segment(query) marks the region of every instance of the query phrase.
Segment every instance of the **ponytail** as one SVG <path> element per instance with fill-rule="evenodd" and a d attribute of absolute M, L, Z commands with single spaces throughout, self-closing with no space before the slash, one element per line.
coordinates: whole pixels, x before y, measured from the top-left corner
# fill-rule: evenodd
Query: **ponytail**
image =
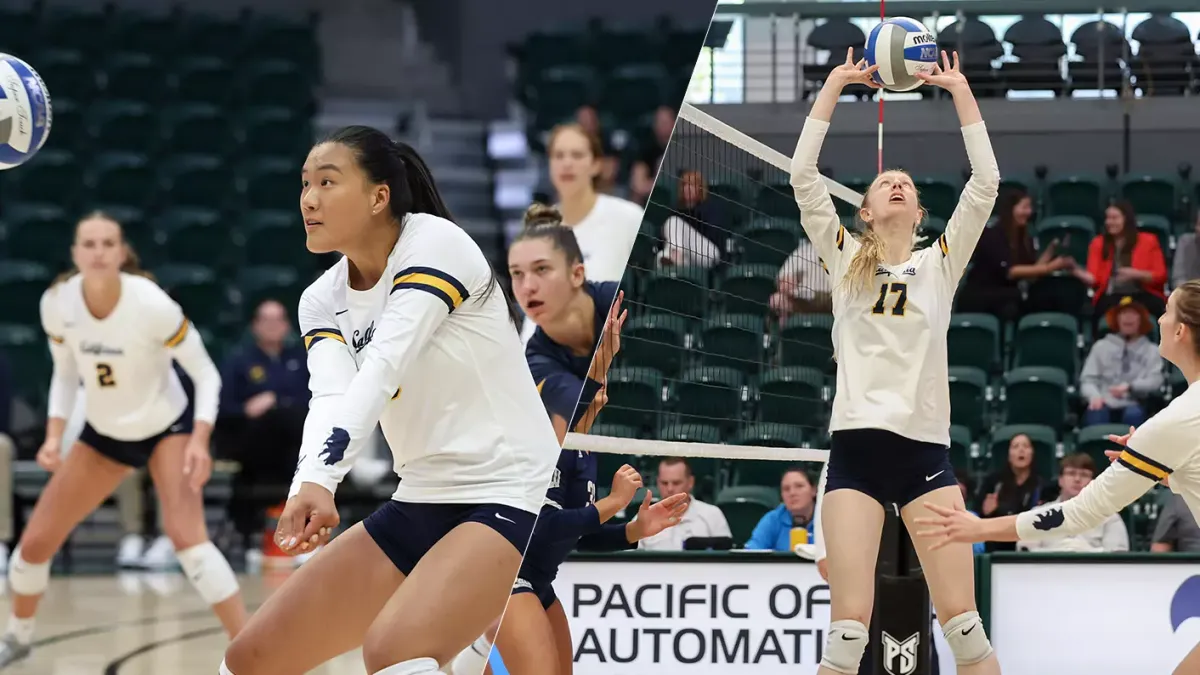
<path fill-rule="evenodd" d="M 125 239 L 123 226 L 116 218 L 101 210 L 94 210 L 78 220 L 76 227 L 76 237 L 78 233 L 78 228 L 84 222 L 95 219 L 107 220 L 117 226 L 125 250 L 126 258 L 121 267 L 120 272 L 143 277 L 152 281 L 156 281 L 152 274 L 141 267 L 139 257 L 133 247 Z M 79 273 L 79 269 L 72 264 L 71 269 L 61 273 L 54 278 L 50 284 L 51 288 L 64 282 Z"/>
<path fill-rule="evenodd" d="M 883 259 L 884 243 L 882 239 L 869 225 L 858 238 L 860 244 L 849 265 L 843 281 L 852 293 L 862 290 L 868 287 Z"/>
<path fill-rule="evenodd" d="M 583 256 L 574 232 L 570 227 L 564 226 L 561 212 L 555 207 L 534 202 L 526 211 L 523 220 L 523 229 L 511 243 L 533 239 L 548 239 L 556 249 L 564 252 L 568 265 L 583 264 Z"/>

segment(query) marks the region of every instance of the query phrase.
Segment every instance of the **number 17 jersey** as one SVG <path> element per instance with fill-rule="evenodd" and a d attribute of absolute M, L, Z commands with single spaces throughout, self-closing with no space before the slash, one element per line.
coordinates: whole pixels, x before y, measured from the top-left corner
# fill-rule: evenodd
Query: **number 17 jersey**
<path fill-rule="evenodd" d="M 962 128 L 962 132 L 973 173 L 945 230 L 932 246 L 913 252 L 909 261 L 893 266 L 878 264 L 873 279 L 864 287 L 854 289 L 845 274 L 860 244 L 841 223 L 828 190 L 817 170 L 817 158 L 829 123 L 808 118 L 793 157 L 791 182 L 801 213 L 802 224 L 832 278 L 834 320 L 832 338 L 838 373 L 829 432 L 854 429 L 882 429 L 916 441 L 949 445 L 950 414 L 947 335 L 956 288 L 990 215 L 998 191 L 999 171 L 983 122 Z"/>

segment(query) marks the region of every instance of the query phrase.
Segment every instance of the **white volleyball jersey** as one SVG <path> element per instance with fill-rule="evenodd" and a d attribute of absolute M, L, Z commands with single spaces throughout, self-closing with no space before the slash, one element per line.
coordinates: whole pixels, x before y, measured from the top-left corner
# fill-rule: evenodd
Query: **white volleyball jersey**
<path fill-rule="evenodd" d="M 808 118 L 792 161 L 791 183 L 801 212 L 801 223 L 832 278 L 834 319 L 832 339 L 838 368 L 830 431 L 869 428 L 886 430 L 916 441 L 949 445 L 950 408 L 948 380 L 947 335 L 955 290 L 992 211 L 1001 176 L 983 122 L 961 129 L 973 173 L 943 234 L 932 247 L 914 252 L 909 260 L 896 266 L 879 265 L 871 285 L 854 293 L 842 280 L 860 244 L 841 223 L 825 183 L 818 172 L 817 160 L 829 123 Z"/>
<path fill-rule="evenodd" d="M 608 195 L 598 195 L 592 210 L 578 223 L 572 227 L 584 258 L 585 276 L 589 281 L 600 282 L 621 280 L 641 224 L 644 208 L 634 203 Z"/>
<path fill-rule="evenodd" d="M 101 435 L 124 441 L 144 440 L 167 430 L 187 408 L 187 397 L 171 363 L 176 359 L 194 381 L 195 421 L 214 423 L 219 405 L 220 376 L 197 333 L 176 303 L 149 278 L 122 273 L 120 298 L 111 313 L 101 320 L 94 317 L 85 305 L 80 274 L 47 289 L 41 300 L 41 321 L 49 339 L 54 368 L 48 407 L 49 417 L 70 419 L 82 379 L 87 423 Z"/>
<path fill-rule="evenodd" d="M 308 355 L 312 397 L 292 495 L 303 482 L 314 482 L 334 492 L 377 424 L 381 425 L 401 481 L 393 497 L 402 501 L 437 503 L 499 503 L 537 513 L 561 449 L 543 407 L 500 288 L 491 287 L 492 270 L 476 243 L 456 224 L 424 213 L 407 216 L 383 276 L 371 290 L 357 292 L 348 288 L 348 263 L 344 257 L 306 290 L 300 302 L 299 319 Z"/>
<path fill-rule="evenodd" d="M 1200 522 L 1200 387 L 1195 380 L 1189 388 L 1135 431 L 1117 459 L 1073 499 L 1040 507 L 1020 514 L 1015 518 L 1019 539 L 1032 541 L 1076 535 L 1093 529 L 1144 494 L 1162 480 L 1169 478 L 1169 488 L 1183 498 L 1193 516 Z"/>

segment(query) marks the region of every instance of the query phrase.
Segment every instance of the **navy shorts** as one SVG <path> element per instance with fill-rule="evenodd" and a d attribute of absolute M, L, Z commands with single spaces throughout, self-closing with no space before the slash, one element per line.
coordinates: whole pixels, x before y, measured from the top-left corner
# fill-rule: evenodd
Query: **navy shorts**
<path fill-rule="evenodd" d="M 949 448 L 938 444 L 912 440 L 891 432 L 877 429 L 856 429 L 832 432 L 831 437 L 831 449 L 828 462 L 826 493 L 839 489 L 851 489 L 867 494 L 883 504 L 895 503 L 903 507 L 931 491 L 944 487 L 957 485 L 957 479 L 949 457 Z"/>
<path fill-rule="evenodd" d="M 536 519 L 535 514 L 509 506 L 493 504 L 450 504 L 405 502 L 389 500 L 363 521 L 364 527 L 380 548 L 404 575 L 409 575 L 421 558 L 449 532 L 462 523 L 476 522 L 486 525 L 503 536 L 522 554 L 525 550 Z"/>
<path fill-rule="evenodd" d="M 523 593 L 534 594 L 539 600 L 544 609 L 549 609 L 557 599 L 552 582 L 541 580 L 528 579 L 518 576 L 513 585 L 511 595 L 515 595 Z"/>
<path fill-rule="evenodd" d="M 98 433 L 91 425 L 86 423 L 80 434 L 78 441 L 88 445 L 100 454 L 121 464 L 137 469 L 145 467 L 159 442 L 168 437 L 178 435 L 190 435 L 193 430 L 193 412 L 190 404 L 182 415 L 173 423 L 159 433 L 142 440 L 128 441 L 115 439 Z"/>

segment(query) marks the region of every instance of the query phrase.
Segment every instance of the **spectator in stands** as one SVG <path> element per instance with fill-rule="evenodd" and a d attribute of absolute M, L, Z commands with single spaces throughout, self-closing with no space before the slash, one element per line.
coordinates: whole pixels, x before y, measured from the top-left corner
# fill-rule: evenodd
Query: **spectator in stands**
<path fill-rule="evenodd" d="M 1094 290 L 1095 316 L 1100 316 L 1125 296 L 1133 296 L 1155 316 L 1161 315 L 1165 309 L 1166 296 L 1164 290 L 1167 274 L 1163 253 L 1157 237 L 1152 233 L 1138 231 L 1135 210 L 1129 201 L 1118 201 L 1105 210 L 1104 232 L 1093 239 L 1089 247 L 1086 269 L 1075 268 L 1075 275 Z"/>
<path fill-rule="evenodd" d="M 1039 552 L 1113 552 L 1129 550 L 1129 537 L 1125 525 L 1120 516 L 1114 514 L 1098 527 L 1078 535 L 1028 542 L 1018 542 L 1017 546 L 1019 550 Z M 1084 487 L 1088 485 L 1096 475 L 1096 467 L 1094 461 L 1088 454 L 1080 452 L 1072 454 L 1062 459 L 1058 478 L 1059 496 L 1050 503 L 1062 502 L 1076 497 Z"/>
<path fill-rule="evenodd" d="M 955 469 L 955 475 L 965 503 L 969 505 L 971 498 L 969 484 L 969 477 L 966 471 L 962 469 Z M 973 543 L 973 551 L 975 555 L 983 554 L 986 548 L 984 543 L 980 542 Z M 971 510 L 968 505 L 968 512 L 978 515 L 975 511 Z"/>
<path fill-rule="evenodd" d="M 997 203 L 998 221 L 984 230 L 974 252 L 963 286 L 959 291 L 956 311 L 993 314 L 1005 321 L 1013 321 L 1026 311 L 1023 306 L 1019 282 L 1036 280 L 1060 270 L 1072 269 L 1073 261 L 1069 256 L 1057 255 L 1058 239 L 1047 243 L 1040 256 L 1035 252 L 1029 228 L 1034 214 L 1032 199 L 1023 189 L 1013 188 L 1000 193 Z"/>
<path fill-rule="evenodd" d="M 695 170 L 684 170 L 679 177 L 677 203 L 673 214 L 664 221 L 663 228 L 664 249 L 662 254 L 665 262 L 677 265 L 712 268 L 726 258 L 731 233 L 728 227 L 728 218 L 724 202 L 710 197 L 706 180 L 700 172 Z"/>
<path fill-rule="evenodd" d="M 1164 501 L 1156 522 L 1151 545 L 1150 552 L 1174 552 L 1195 553 L 1200 552 L 1200 528 L 1182 496 L 1172 492 L 1164 491 Z"/>
<path fill-rule="evenodd" d="M 782 266 L 777 276 L 777 289 L 770 299 L 770 308 L 779 316 L 781 323 L 792 313 L 832 313 L 832 289 L 829 276 L 824 270 L 815 248 L 808 240 L 803 239 Z"/>
<path fill-rule="evenodd" d="M 1017 514 L 1039 505 L 1046 486 L 1043 478 L 1033 471 L 1034 446 L 1031 438 L 1022 432 L 1011 437 L 1007 461 L 1004 466 L 988 475 L 982 484 L 975 502 L 981 504 L 980 514 L 983 519 Z M 987 546 L 987 551 L 1014 550 L 1014 544 L 989 542 Z"/>
<path fill-rule="evenodd" d="M 631 168 L 630 198 L 640 204 L 645 204 L 653 189 L 660 166 L 663 155 L 670 140 L 676 121 L 676 112 L 671 106 L 663 105 L 656 108 L 651 137 L 641 140 L 638 150 L 638 155 Z"/>
<path fill-rule="evenodd" d="M 256 536 L 263 530 L 266 507 L 285 500 L 298 456 L 309 399 L 307 356 L 302 346 L 292 340 L 292 329 L 288 313 L 280 302 L 268 299 L 257 306 L 251 326 L 253 341 L 236 348 L 224 362 L 221 413 L 222 423 L 234 427 L 230 457 L 240 462 L 241 470 L 234 479 L 229 516 L 249 551 L 259 548 Z"/>
<path fill-rule="evenodd" d="M 692 496 L 687 510 L 678 524 L 655 535 L 641 540 L 638 547 L 644 550 L 682 550 L 686 540 L 696 537 L 708 538 L 731 537 L 731 530 L 723 513 L 717 506 L 702 501 Z M 671 457 L 660 461 L 657 474 L 658 498 L 663 499 L 679 493 L 692 494 L 695 486 L 695 478 L 685 458 Z"/>
<path fill-rule="evenodd" d="M 1148 336 L 1154 325 L 1147 309 L 1128 295 L 1108 310 L 1105 318 L 1110 332 L 1094 343 L 1085 361 L 1081 377 L 1080 393 L 1088 405 L 1083 420 L 1084 426 L 1117 422 L 1132 426 L 1140 426 L 1148 418 L 1143 401 L 1162 387 L 1164 381 L 1162 360 L 1158 347 Z"/>
<path fill-rule="evenodd" d="M 615 185 L 619 168 L 619 164 L 612 137 L 603 130 L 597 108 L 591 104 L 584 104 L 577 109 L 575 119 L 576 123 L 588 133 L 593 135 L 600 141 L 601 153 L 598 158 L 600 165 L 600 171 L 597 177 L 596 186 L 598 191 L 606 194 L 612 192 Z"/>
<path fill-rule="evenodd" d="M 745 545 L 746 550 L 759 550 L 792 551 L 792 531 L 797 528 L 802 529 L 807 533 L 805 543 L 815 542 L 814 529 L 814 516 L 816 503 L 816 488 L 813 480 L 803 468 L 793 467 L 785 471 L 781 480 L 781 494 L 783 503 L 763 516 L 753 531 L 749 540 Z"/>
<path fill-rule="evenodd" d="M 1198 212 L 1194 226 L 1194 231 L 1181 235 L 1178 239 L 1174 257 L 1171 279 L 1172 279 L 1172 286 L 1177 287 L 1189 280 L 1200 278 L 1200 235 L 1200 212 Z"/>

